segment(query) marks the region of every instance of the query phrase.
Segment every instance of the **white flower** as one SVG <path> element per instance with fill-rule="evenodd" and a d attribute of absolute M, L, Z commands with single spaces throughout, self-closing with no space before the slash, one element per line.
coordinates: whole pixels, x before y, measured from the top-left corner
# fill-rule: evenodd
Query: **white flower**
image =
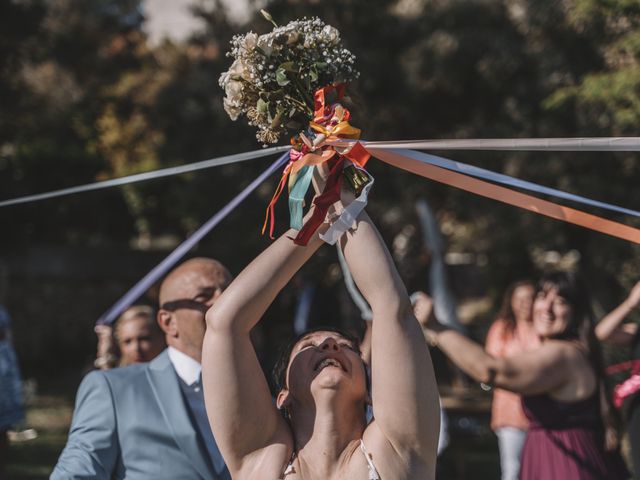
<path fill-rule="evenodd" d="M 227 97 L 228 97 L 230 101 L 238 101 L 242 94 L 242 82 L 235 80 L 231 80 L 225 84 L 225 93 Z"/>
<path fill-rule="evenodd" d="M 340 35 L 338 30 L 332 26 L 326 24 L 322 30 L 322 36 L 323 40 L 329 43 L 334 45 L 338 43 L 340 39 Z"/>
<path fill-rule="evenodd" d="M 228 72 L 230 77 L 240 77 L 246 80 L 250 80 L 251 76 L 251 73 L 248 66 L 244 61 L 240 59 L 236 59 L 231 66 Z"/>
<path fill-rule="evenodd" d="M 243 47 L 248 51 L 252 51 L 256 48 L 258 38 L 257 34 L 253 33 L 254 32 L 250 32 L 245 35 L 243 43 Z"/>
<path fill-rule="evenodd" d="M 258 38 L 257 42 L 257 46 L 263 51 L 266 56 L 270 56 L 273 52 L 272 39 L 269 35 L 262 35 Z"/>
<path fill-rule="evenodd" d="M 239 116 L 242 112 L 238 104 L 229 100 L 228 98 L 224 98 L 223 103 L 224 108 L 227 113 L 231 119 L 231 120 L 236 121 Z"/>
<path fill-rule="evenodd" d="M 293 45 L 298 42 L 300 35 L 297 31 L 293 31 L 288 34 L 287 43 L 289 45 Z"/>
<path fill-rule="evenodd" d="M 219 86 L 223 88 L 224 89 L 230 78 L 230 74 L 229 71 L 226 71 L 222 73 L 219 78 Z"/>

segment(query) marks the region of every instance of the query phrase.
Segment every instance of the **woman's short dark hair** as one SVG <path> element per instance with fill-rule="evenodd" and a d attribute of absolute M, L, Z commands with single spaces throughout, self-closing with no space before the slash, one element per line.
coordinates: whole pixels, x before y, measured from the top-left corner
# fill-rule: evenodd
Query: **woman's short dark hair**
<path fill-rule="evenodd" d="M 287 370 L 293 349 L 298 342 L 305 337 L 316 332 L 331 332 L 336 333 L 345 339 L 352 343 L 353 349 L 360 355 L 360 340 L 355 336 L 345 331 L 335 327 L 329 326 L 320 326 L 309 330 L 295 337 L 282 348 L 272 371 L 272 377 L 276 394 L 287 386 L 286 377 Z"/>

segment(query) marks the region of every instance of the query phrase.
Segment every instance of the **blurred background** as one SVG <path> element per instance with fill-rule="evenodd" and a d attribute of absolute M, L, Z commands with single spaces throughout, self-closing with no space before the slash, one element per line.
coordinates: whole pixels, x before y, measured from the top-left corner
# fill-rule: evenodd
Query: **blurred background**
<path fill-rule="evenodd" d="M 257 12 L 266 7 L 279 25 L 302 16 L 317 16 L 339 29 L 346 45 L 356 56 L 361 78 L 349 87 L 355 102 L 351 123 L 361 129 L 366 140 L 620 136 L 637 135 L 640 122 L 640 4 L 635 0 L 285 0 L 269 1 L 211 0 L 3 0 L 0 11 L 0 200 L 261 148 L 245 121 L 232 122 L 224 111 L 217 77 L 231 65 L 225 54 L 232 36 L 250 30 L 264 34 L 272 28 Z M 25 381 L 28 414 L 25 426 L 39 431 L 36 440 L 14 439 L 8 470 L 10 479 L 47 478 L 65 442 L 77 385 L 95 357 L 96 338 L 92 328 L 97 318 L 139 279 L 266 168 L 271 159 L 260 160 L 36 203 L 0 208 L 0 301 L 11 314 L 14 344 Z M 580 270 L 592 291 L 597 315 L 617 306 L 638 278 L 640 246 L 527 212 L 423 179 L 373 160 L 368 164 L 376 182 L 368 209 L 381 228 L 410 291 L 429 290 L 428 269 L 434 254 L 423 241 L 424 231 L 416 206 L 428 203 L 446 244 L 442 257 L 460 320 L 475 339 L 482 341 L 508 282 L 553 268 Z M 511 152 L 442 152 L 436 154 L 580 195 L 634 209 L 640 208 L 640 164 L 637 153 Z M 488 425 L 490 395 L 455 372 L 434 352 L 445 405 L 450 415 L 451 444 L 442 458 L 444 478 L 498 478 L 499 464 L 496 443 Z M 334 249 L 324 248 L 277 300 L 256 337 L 265 369 L 270 369 L 276 347 L 289 332 L 299 293 L 311 284 L 315 291 L 310 322 L 357 324 L 360 318 L 346 291 Z M 191 252 L 221 259 L 235 274 L 270 241 L 259 234 L 264 211 L 278 180 L 275 175 Z M 591 209 L 593 213 L 639 228 L 639 219 Z M 279 202 L 278 232 L 287 226 L 286 202 Z M 154 301 L 153 288 L 145 300 Z"/>

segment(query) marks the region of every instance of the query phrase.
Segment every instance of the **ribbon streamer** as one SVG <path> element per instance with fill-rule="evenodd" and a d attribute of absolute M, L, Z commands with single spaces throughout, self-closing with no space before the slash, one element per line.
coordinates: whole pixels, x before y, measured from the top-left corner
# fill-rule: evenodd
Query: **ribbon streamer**
<path fill-rule="evenodd" d="M 315 166 L 307 165 L 300 170 L 296 176 L 289 194 L 290 227 L 297 230 L 301 229 L 303 225 L 303 215 L 304 199 L 312 180 L 314 174 Z M 293 177 L 290 175 L 290 184 Z"/>
<path fill-rule="evenodd" d="M 292 138 L 291 142 L 294 147 L 290 151 L 290 161 L 285 168 L 277 188 L 267 208 L 262 229 L 263 235 L 269 224 L 269 237 L 274 240 L 275 214 L 275 206 L 289 176 L 290 227 L 304 233 L 296 235 L 295 243 L 305 246 L 314 230 L 310 231 L 309 227 L 302 225 L 302 209 L 306 192 L 308 190 L 315 167 L 334 160 L 338 153 L 338 162 L 343 163 L 345 158 L 363 169 L 369 158 L 368 152 L 357 142 L 339 151 L 327 144 L 327 140 L 336 140 L 342 138 L 357 140 L 361 131 L 349 124 L 350 111 L 338 103 L 344 95 L 346 84 L 330 85 L 317 89 L 314 95 L 314 118 L 309 124 L 309 129 Z M 326 95 L 335 90 L 338 102 L 327 104 Z M 323 205 L 329 197 L 329 190 L 325 189 L 320 201 Z M 311 219 L 317 228 L 320 224 L 318 216 L 314 214 Z M 335 187 L 335 179 L 330 176 L 326 181 Z M 332 176 L 342 173 L 332 170 Z M 331 198 L 336 196 L 334 191 Z"/>
<path fill-rule="evenodd" d="M 494 172 L 474 166 L 433 155 L 410 150 L 403 150 L 403 154 L 411 157 L 419 161 L 424 162 L 450 170 L 498 183 L 527 190 L 538 193 L 541 193 L 572 201 L 605 209 L 633 216 L 640 217 L 640 212 L 622 207 L 594 200 L 537 184 Z"/>
<path fill-rule="evenodd" d="M 391 149 L 402 148 L 456 150 L 500 150 L 565 151 L 640 151 L 640 137 L 603 137 L 599 138 L 554 138 L 532 139 L 488 139 L 442 140 L 376 141 L 360 141 L 360 143 L 376 149 Z M 33 202 L 72 194 L 85 192 L 180 174 L 253 159 L 289 150 L 291 146 L 281 146 L 215 158 L 191 164 L 152 171 L 43 193 L 24 196 L 0 201 L 0 208 L 20 204 Z M 326 143 L 336 146 L 352 146 L 355 140 L 334 140 Z"/>
<path fill-rule="evenodd" d="M 168 272 L 174 265 L 206 235 L 240 204 L 263 182 L 283 165 L 289 157 L 287 152 L 275 161 L 225 206 L 212 217 L 187 239 L 182 243 L 137 283 L 107 311 L 98 319 L 97 324 L 112 324 L 124 310 L 147 291 L 151 286 Z"/>
<path fill-rule="evenodd" d="M 339 156 L 332 165 L 322 194 L 316 197 L 313 202 L 316 207 L 308 221 L 298 233 L 294 240 L 295 244 L 303 246 L 307 245 L 310 239 L 313 234 L 323 222 L 331 205 L 340 199 L 340 195 L 342 182 L 342 173 L 345 157 Z"/>
<path fill-rule="evenodd" d="M 322 240 L 330 245 L 334 245 L 345 232 L 356 226 L 356 221 L 358 216 L 364 209 L 368 202 L 368 195 L 374 183 L 373 177 L 364 169 L 360 169 L 369 177 L 369 181 L 357 198 L 344 209 L 337 220 L 331 225 L 327 231 L 319 235 Z"/>
<path fill-rule="evenodd" d="M 362 319 L 366 321 L 372 321 L 373 318 L 371 309 L 368 303 L 364 298 L 356 286 L 345 258 L 340 246 L 336 244 L 337 255 L 338 253 L 339 262 L 347 289 L 352 299 L 360 311 Z"/>
<path fill-rule="evenodd" d="M 24 196 L 6 200 L 0 202 L 0 207 L 29 203 L 52 198 L 128 184 L 191 172 L 214 167 L 255 159 L 289 150 L 290 146 L 275 147 L 219 157 L 185 165 L 161 169 L 117 178 L 43 193 Z"/>
<path fill-rule="evenodd" d="M 583 138 L 537 138 L 515 139 L 463 139 L 429 140 L 383 141 L 360 141 L 365 147 L 380 149 L 410 149 L 433 150 L 473 150 L 538 151 L 640 151 L 640 137 L 599 137 L 593 138 L 585 137 Z M 355 142 L 348 140 L 332 140 L 329 144 L 336 146 L 349 146 Z"/>
<path fill-rule="evenodd" d="M 543 215 L 587 228 L 635 243 L 640 244 L 640 230 L 635 228 L 537 198 L 449 170 L 422 162 L 407 155 L 408 151 L 400 150 L 369 149 L 370 153 L 386 163 L 424 177 L 489 198 L 534 212 Z"/>

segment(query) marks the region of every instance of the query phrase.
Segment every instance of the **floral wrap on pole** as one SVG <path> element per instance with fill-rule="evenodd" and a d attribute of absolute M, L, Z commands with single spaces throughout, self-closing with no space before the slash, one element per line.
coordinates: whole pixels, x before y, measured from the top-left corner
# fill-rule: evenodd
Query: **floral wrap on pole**
<path fill-rule="evenodd" d="M 344 177 L 358 198 L 345 210 L 322 237 L 327 243 L 334 243 L 345 231 L 354 226 L 356 217 L 366 205 L 373 178 L 363 169 L 370 156 L 357 141 L 346 148 L 338 148 L 325 143 L 339 139 L 356 140 L 360 138 L 360 130 L 349 124 L 350 112 L 343 104 L 347 83 L 357 78 L 359 74 L 354 68 L 355 58 L 342 44 L 338 30 L 317 18 L 296 20 L 279 27 L 266 11 L 261 12 L 275 27 L 272 32 L 259 36 L 253 32 L 233 37 L 231 51 L 227 54 L 235 59 L 229 70 L 221 75 L 220 84 L 225 90 L 224 108 L 234 121 L 244 113 L 251 125 L 258 127 L 257 139 L 265 145 L 276 142 L 285 134 L 292 134 L 290 158 L 267 210 L 262 232 L 269 226 L 269 235 L 273 238 L 275 204 L 287 185 L 289 193 L 290 226 L 299 231 L 294 242 L 304 246 L 325 218 L 330 207 L 339 199 Z M 306 224 L 302 223 L 305 197 L 317 167 L 326 163 L 329 173 L 323 192 L 313 200 L 316 207 L 313 214 Z"/>

